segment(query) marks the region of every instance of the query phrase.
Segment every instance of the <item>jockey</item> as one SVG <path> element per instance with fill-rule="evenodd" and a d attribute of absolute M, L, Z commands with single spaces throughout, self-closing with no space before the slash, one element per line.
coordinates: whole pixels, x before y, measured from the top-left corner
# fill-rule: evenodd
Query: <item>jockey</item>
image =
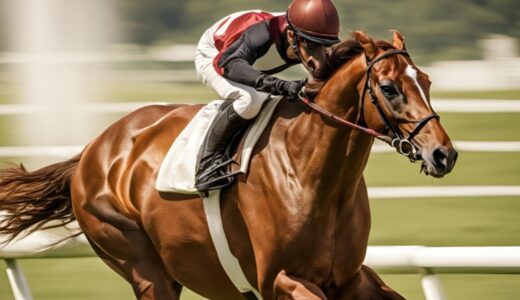
<path fill-rule="evenodd" d="M 196 71 L 204 83 L 214 89 L 220 97 L 226 101 L 212 123 L 203 143 L 197 168 L 195 187 L 201 192 L 221 188 L 231 183 L 224 172 L 224 153 L 228 144 L 237 131 L 247 125 L 259 112 L 264 102 L 271 95 L 280 95 L 294 100 L 307 80 L 287 81 L 270 75 L 285 69 L 290 66 L 301 63 L 311 72 L 324 68 L 326 61 L 325 48 L 338 42 L 339 24 L 338 13 L 331 0 L 293 0 L 286 13 L 271 13 L 260 11 L 245 11 L 234 13 L 220 20 L 204 33 L 197 46 L 195 61 Z M 273 44 L 284 64 L 267 71 L 259 71 L 252 67 L 255 61 L 266 54 Z"/>

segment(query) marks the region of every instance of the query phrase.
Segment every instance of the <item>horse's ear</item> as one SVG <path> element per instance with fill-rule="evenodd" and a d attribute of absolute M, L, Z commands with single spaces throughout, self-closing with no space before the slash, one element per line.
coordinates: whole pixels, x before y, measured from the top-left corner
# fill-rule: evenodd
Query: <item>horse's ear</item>
<path fill-rule="evenodd" d="M 355 39 L 360 43 L 364 50 L 364 52 L 368 59 L 371 60 L 375 58 L 377 54 L 377 47 L 373 39 L 363 32 L 361 31 L 354 31 L 352 34 Z"/>
<path fill-rule="evenodd" d="M 395 48 L 401 50 L 406 50 L 405 41 L 404 43 L 404 38 L 400 32 L 396 30 L 392 30 L 393 34 L 393 39 L 392 43 Z"/>

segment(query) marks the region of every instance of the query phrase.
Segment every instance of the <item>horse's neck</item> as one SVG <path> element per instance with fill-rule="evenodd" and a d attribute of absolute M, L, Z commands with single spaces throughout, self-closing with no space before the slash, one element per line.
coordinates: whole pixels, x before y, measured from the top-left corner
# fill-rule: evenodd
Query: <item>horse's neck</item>
<path fill-rule="evenodd" d="M 301 184 L 315 191 L 321 197 L 325 194 L 335 198 L 345 194 L 345 189 L 356 187 L 361 177 L 368 158 L 368 153 L 372 143 L 372 138 L 365 134 L 338 124 L 323 117 L 317 113 L 312 112 L 301 115 L 295 119 L 287 134 L 286 145 L 298 178 Z M 359 113 L 359 83 L 364 77 L 364 61 L 358 57 L 338 71 L 325 85 L 317 98 L 316 103 L 331 112 L 354 123 Z"/>

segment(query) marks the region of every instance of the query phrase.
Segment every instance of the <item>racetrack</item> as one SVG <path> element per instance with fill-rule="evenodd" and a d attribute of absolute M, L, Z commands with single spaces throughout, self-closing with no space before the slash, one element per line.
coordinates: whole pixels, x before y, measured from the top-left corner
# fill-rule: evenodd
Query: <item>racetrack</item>
<path fill-rule="evenodd" d="M 520 196 L 487 197 L 439 197 L 395 199 L 371 199 L 373 226 L 370 241 L 370 245 L 422 245 L 435 246 L 520 245 Z M 458 163 L 452 174 L 443 179 L 439 180 L 419 174 L 419 164 L 409 164 L 406 158 L 393 153 L 376 153 L 372 155 L 366 170 L 367 184 L 372 187 L 419 186 L 447 186 L 520 185 L 520 152 L 461 152 Z M 21 263 L 26 273 L 35 299 L 129 299 L 133 297 L 128 285 L 96 258 L 78 259 L 26 260 Z M 468 141 L 520 141 L 520 112 L 495 113 L 441 113 L 442 121 L 453 140 Z M 440 275 L 449 299 L 517 299 L 520 294 L 519 275 Z M 136 86 L 119 91 L 116 87 L 107 90 L 107 94 L 119 101 L 165 99 L 210 99 L 211 92 L 196 85 L 191 89 L 179 89 L 165 86 L 163 90 L 155 88 L 146 95 L 147 87 Z M 383 275 L 384 279 L 394 288 L 410 299 L 424 299 L 419 281 L 419 275 Z M 0 272 L 0 299 L 12 299 L 5 275 Z M 0 139 L 3 145 L 16 145 L 16 137 L 7 130 L 2 130 L 10 135 L 3 135 Z M 9 129 L 11 117 L 0 119 L 0 129 Z M 117 118 L 117 114 L 107 116 L 98 126 L 103 127 Z M 9 98 L 10 91 L 0 91 L 0 100 Z M 182 299 L 200 299 L 188 292 Z"/>

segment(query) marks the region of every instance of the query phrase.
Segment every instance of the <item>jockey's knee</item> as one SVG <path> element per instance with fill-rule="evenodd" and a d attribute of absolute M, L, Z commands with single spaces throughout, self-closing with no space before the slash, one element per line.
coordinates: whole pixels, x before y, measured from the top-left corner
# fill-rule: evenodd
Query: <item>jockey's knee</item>
<path fill-rule="evenodd" d="M 257 116 L 261 109 L 263 102 L 260 97 L 255 97 L 248 93 L 244 91 L 239 94 L 241 95 L 233 101 L 233 108 L 242 118 L 247 119 L 251 119 Z"/>

